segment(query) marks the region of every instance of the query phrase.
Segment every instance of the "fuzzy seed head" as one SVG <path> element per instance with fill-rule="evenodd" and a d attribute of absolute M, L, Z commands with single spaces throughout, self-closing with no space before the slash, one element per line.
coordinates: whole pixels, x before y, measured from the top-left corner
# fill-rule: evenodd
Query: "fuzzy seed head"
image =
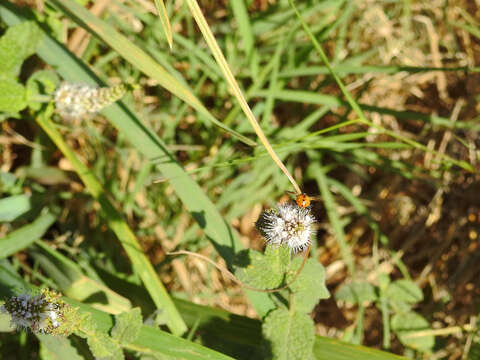
<path fill-rule="evenodd" d="M 15 328 L 25 330 L 30 329 L 33 333 L 44 334 L 61 335 L 68 336 L 73 330 L 65 319 L 68 318 L 74 318 L 76 311 L 58 297 L 61 296 L 53 291 L 46 289 L 37 295 L 25 293 L 11 297 L 0 307 L 0 312 L 11 315 L 11 323 Z"/>
<path fill-rule="evenodd" d="M 125 85 L 121 84 L 116 86 L 100 88 L 84 84 L 63 82 L 55 92 L 55 104 L 57 112 L 64 118 L 73 119 L 80 118 L 89 113 L 95 113 L 101 110 L 105 107 L 118 100 L 124 95 L 127 89 Z"/>
<path fill-rule="evenodd" d="M 306 249 L 310 243 L 311 237 L 314 233 L 313 224 L 316 220 L 311 213 L 309 208 L 300 207 L 292 203 L 279 204 L 277 210 L 267 210 L 262 213 L 256 223 L 256 227 L 265 238 L 267 243 L 271 244 L 280 245 L 287 244 L 291 252 L 295 253 Z"/>

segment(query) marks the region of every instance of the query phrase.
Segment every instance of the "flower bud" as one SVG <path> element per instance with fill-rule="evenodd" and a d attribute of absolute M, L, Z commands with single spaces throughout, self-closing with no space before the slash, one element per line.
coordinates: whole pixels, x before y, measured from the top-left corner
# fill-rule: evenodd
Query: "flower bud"
<path fill-rule="evenodd" d="M 277 210 L 272 209 L 264 211 L 256 222 L 256 226 L 258 230 L 266 240 L 266 243 L 280 245 L 287 244 L 291 252 L 295 253 L 306 249 L 310 243 L 311 237 L 314 233 L 313 226 L 315 219 L 311 213 L 309 208 L 301 207 L 291 203 L 279 204 Z"/>
<path fill-rule="evenodd" d="M 63 82 L 55 92 L 55 104 L 57 112 L 63 117 L 68 118 L 80 118 L 86 114 L 91 113 L 95 113 L 101 110 L 105 107 L 120 99 L 125 94 L 127 87 L 123 84 L 111 87 L 105 87 L 103 88 L 95 87 L 85 84 Z"/>
<path fill-rule="evenodd" d="M 76 329 L 78 322 L 77 311 L 61 300 L 59 294 L 47 289 L 43 289 L 38 295 L 34 295 L 26 293 L 11 297 L 0 307 L 0 311 L 11 315 L 11 322 L 14 327 L 18 329 L 29 329 L 35 333 L 43 334 L 62 335 L 67 336 Z"/>

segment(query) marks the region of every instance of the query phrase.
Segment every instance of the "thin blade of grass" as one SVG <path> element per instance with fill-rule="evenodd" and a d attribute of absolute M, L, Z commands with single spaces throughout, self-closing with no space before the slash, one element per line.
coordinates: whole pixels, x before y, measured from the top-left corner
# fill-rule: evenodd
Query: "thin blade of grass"
<path fill-rule="evenodd" d="M 172 32 L 170 22 L 169 20 L 167 11 L 163 0 L 155 0 L 155 5 L 157 9 L 158 15 L 160 19 L 162 26 L 163 29 L 169 45 L 170 49 L 172 49 L 173 43 Z"/>
<path fill-rule="evenodd" d="M 251 125 L 272 159 L 288 178 L 297 193 L 301 193 L 302 192 L 295 180 L 273 149 L 258 123 L 243 94 L 214 36 L 196 0 L 186 0 L 192 14 L 199 27 L 202 34 L 214 57 L 221 69 L 225 77 L 225 78 Z"/>
<path fill-rule="evenodd" d="M 117 52 L 125 59 L 145 74 L 158 81 L 159 85 L 163 87 L 167 90 L 187 103 L 213 123 L 241 141 L 250 146 L 255 146 L 256 143 L 217 120 L 203 105 L 195 96 L 191 90 L 179 82 L 151 57 L 125 37 L 103 21 L 96 17 L 73 0 L 48 0 L 59 8 L 86 29 L 101 39 Z"/>
<path fill-rule="evenodd" d="M 420 67 L 396 65 L 384 66 L 386 65 L 362 65 L 362 66 L 347 64 L 338 64 L 332 67 L 336 73 L 345 75 L 352 74 L 378 73 L 387 74 L 396 74 L 400 72 L 417 73 L 442 71 L 440 72 L 460 72 L 464 73 L 475 72 L 480 72 L 480 67 L 470 67 L 466 66 L 456 67 Z M 284 77 L 313 76 L 324 74 L 329 74 L 329 69 L 325 66 L 309 66 L 307 67 L 300 67 L 292 68 L 279 72 L 278 77 Z"/>
<path fill-rule="evenodd" d="M 352 276 L 355 274 L 355 267 L 352 253 L 350 248 L 346 241 L 346 238 L 340 217 L 337 211 L 337 206 L 328 184 L 328 179 L 323 168 L 317 162 L 310 164 L 309 170 L 315 178 L 318 184 L 321 196 L 322 196 L 327 215 L 331 224 L 336 238 L 340 248 L 341 253 L 349 271 Z"/>
<path fill-rule="evenodd" d="M 11 232 L 4 237 L 0 239 L 0 258 L 5 258 L 27 247 L 35 241 L 43 236 L 48 229 L 56 220 L 56 216 L 50 212 L 46 212 L 40 216 L 31 223 Z"/>
<path fill-rule="evenodd" d="M 42 347 L 42 358 L 57 359 L 80 360 L 84 360 L 85 358 L 79 354 L 77 349 L 73 346 L 70 339 L 65 337 L 57 336 L 46 335 L 36 334 L 36 336 L 41 343 Z"/>
<path fill-rule="evenodd" d="M 325 65 L 341 90 L 345 97 L 348 103 L 352 108 L 361 120 L 367 122 L 367 120 L 358 104 L 353 98 L 333 69 L 327 57 L 322 48 L 316 39 L 309 26 L 304 20 L 295 5 L 293 0 L 288 0 L 291 7 L 292 7 L 304 30 L 307 34 L 310 40 L 320 56 Z"/>
<path fill-rule="evenodd" d="M 254 78 L 258 75 L 259 69 L 258 58 L 258 54 L 255 47 L 255 41 L 252 28 L 250 21 L 246 4 L 245 0 L 236 0 L 229 3 L 231 7 L 238 26 L 239 33 L 243 41 L 245 52 L 250 65 L 251 77 Z"/>
<path fill-rule="evenodd" d="M 81 162 L 73 151 L 66 143 L 49 118 L 49 114 L 45 113 L 36 119 L 38 123 L 69 161 L 91 194 L 99 203 L 105 216 L 108 226 L 115 233 L 128 256 L 132 264 L 134 270 L 142 280 L 157 307 L 163 310 L 167 315 L 167 325 L 174 334 L 181 335 L 187 330 L 186 326 L 155 271 L 152 265 L 144 253 L 134 234 L 121 215 L 110 201 L 101 184 L 90 170 Z"/>
<path fill-rule="evenodd" d="M 25 194 L 20 194 L 7 197 L 0 199 L 0 222 L 10 222 L 14 220 L 18 217 L 32 209 L 30 208 L 32 207 L 30 197 Z"/>

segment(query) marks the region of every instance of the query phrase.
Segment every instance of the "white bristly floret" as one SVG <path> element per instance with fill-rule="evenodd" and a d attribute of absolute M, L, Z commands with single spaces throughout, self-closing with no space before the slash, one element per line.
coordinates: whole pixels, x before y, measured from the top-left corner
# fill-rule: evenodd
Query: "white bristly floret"
<path fill-rule="evenodd" d="M 90 105 L 91 100 L 95 97 L 98 90 L 96 88 L 86 84 L 70 83 L 64 82 L 55 92 L 55 103 L 57 111 L 62 117 L 69 118 L 80 118 L 86 114 L 95 111 Z"/>
<path fill-rule="evenodd" d="M 265 238 L 267 243 L 279 245 L 287 244 L 291 252 L 295 253 L 306 249 L 310 243 L 311 237 L 314 233 L 313 226 L 315 219 L 311 213 L 309 208 L 304 208 L 291 203 L 278 204 L 278 210 L 267 210 L 262 214 L 256 224 L 258 229 Z"/>

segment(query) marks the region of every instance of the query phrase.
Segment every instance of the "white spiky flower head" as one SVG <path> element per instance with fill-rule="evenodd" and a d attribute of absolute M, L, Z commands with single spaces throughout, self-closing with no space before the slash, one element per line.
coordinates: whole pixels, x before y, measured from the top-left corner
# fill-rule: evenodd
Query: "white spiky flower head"
<path fill-rule="evenodd" d="M 8 298 L 0 308 L 0 311 L 11 316 L 11 323 L 15 328 L 25 330 L 30 329 L 33 333 L 60 335 L 67 335 L 73 331 L 76 326 L 70 326 L 75 323 L 76 315 L 76 310 L 72 308 L 60 299 L 60 295 L 52 290 L 44 289 L 38 294 L 23 293 L 19 295 Z"/>
<path fill-rule="evenodd" d="M 270 209 L 263 212 L 260 216 L 256 223 L 256 227 L 265 238 L 267 243 L 277 245 L 287 244 L 291 252 L 295 253 L 306 249 L 310 243 L 312 235 L 314 234 L 313 224 L 315 223 L 315 219 L 308 207 L 300 207 L 293 203 L 284 203 L 278 205 L 278 209 Z"/>
<path fill-rule="evenodd" d="M 56 110 L 63 117 L 69 119 L 75 119 L 80 118 L 89 113 L 95 113 L 114 102 L 118 100 L 125 94 L 127 87 L 123 84 L 111 87 L 95 87 L 86 84 L 63 82 L 57 89 L 54 95 Z"/>

